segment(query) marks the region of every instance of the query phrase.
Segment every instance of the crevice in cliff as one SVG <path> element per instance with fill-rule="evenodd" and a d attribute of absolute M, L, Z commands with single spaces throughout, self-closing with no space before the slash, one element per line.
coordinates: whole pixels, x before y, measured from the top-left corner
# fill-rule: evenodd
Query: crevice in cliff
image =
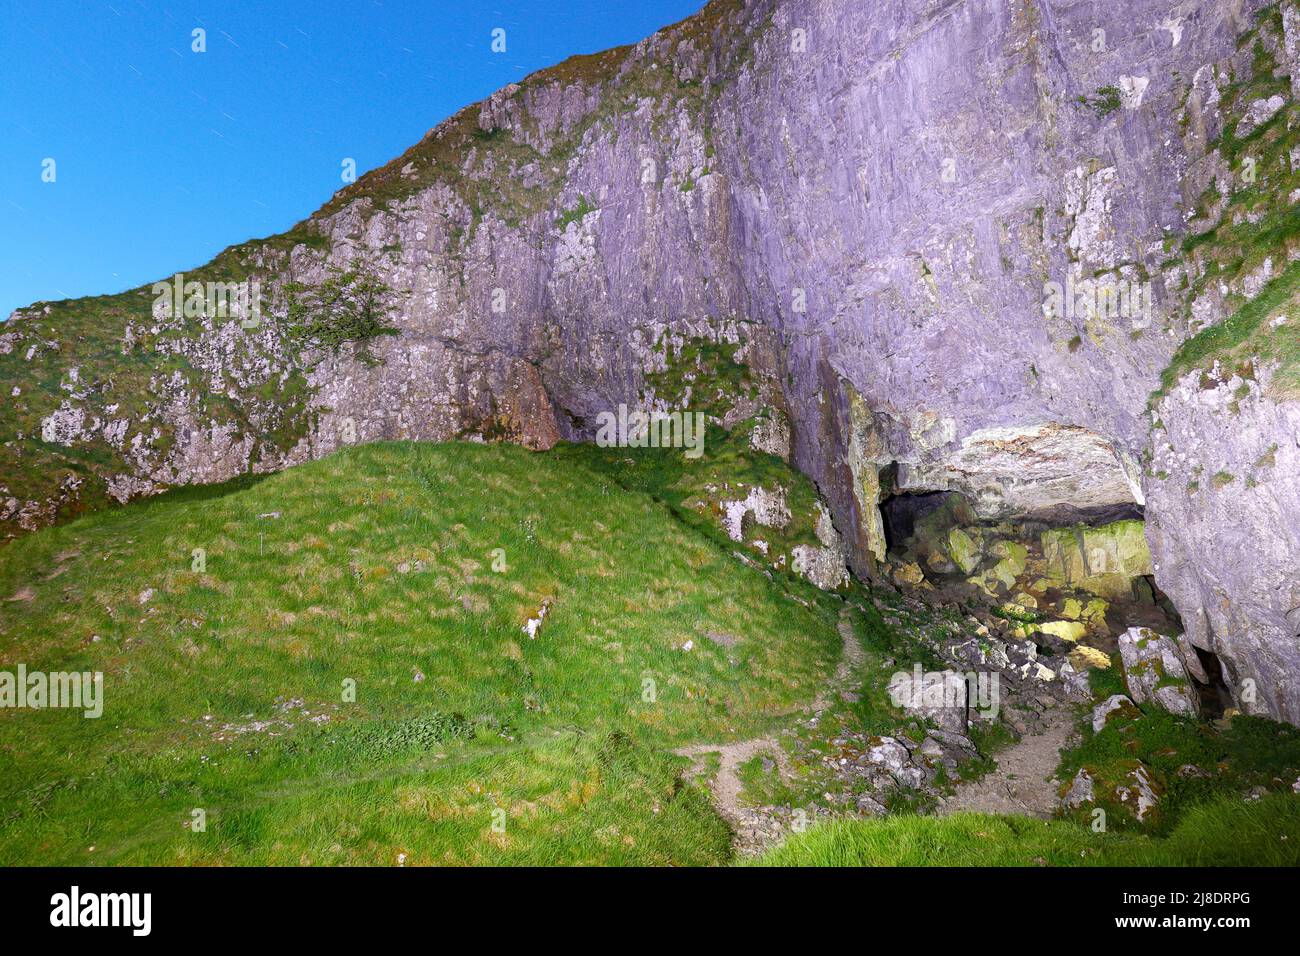
<path fill-rule="evenodd" d="M 1051 527 L 1077 526 L 1081 525 L 1096 528 L 1121 521 L 1144 521 L 1144 507 L 1136 502 L 1126 502 L 1117 504 L 1086 507 L 1063 504 L 1036 511 L 1026 516 L 1025 520 Z"/>
<path fill-rule="evenodd" d="M 1151 602 L 1160 608 L 1179 633 L 1185 632 L 1181 616 L 1173 602 L 1159 587 L 1154 574 L 1143 576 L 1144 587 L 1150 591 L 1151 597 Z"/>
<path fill-rule="evenodd" d="M 1199 697 L 1202 715 L 1207 719 L 1216 719 L 1222 717 L 1227 709 L 1235 705 L 1230 688 L 1225 676 L 1224 662 L 1214 653 L 1193 645 L 1193 649 L 1208 680 L 1203 682 L 1191 676 L 1192 683 Z"/>

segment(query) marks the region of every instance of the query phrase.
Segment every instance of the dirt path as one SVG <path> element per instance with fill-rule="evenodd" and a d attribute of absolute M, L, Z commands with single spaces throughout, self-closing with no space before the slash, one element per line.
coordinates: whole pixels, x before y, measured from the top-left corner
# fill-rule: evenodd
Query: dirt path
<path fill-rule="evenodd" d="M 847 692 L 854 670 L 862 664 L 864 652 L 854 633 L 847 607 L 840 615 L 837 627 L 842 643 L 842 655 L 835 673 L 828 684 L 822 688 L 812 705 L 815 712 L 819 713 L 829 708 L 835 702 L 835 698 Z"/>
<path fill-rule="evenodd" d="M 1051 817 L 1058 803 L 1057 783 L 1053 778 L 1060 761 L 1060 751 L 1069 744 L 1074 733 L 1074 718 L 1069 705 L 1059 704 L 1043 714 L 1047 726 L 1038 734 L 1024 736 L 1019 742 L 996 755 L 997 769 L 982 778 L 959 786 L 955 794 L 943 802 L 938 812 L 943 815 L 961 812 L 1020 815 L 1044 818 Z"/>
<path fill-rule="evenodd" d="M 1070 744 L 1075 733 L 1075 719 L 1071 706 L 1059 704 L 1042 712 L 1039 732 L 1028 735 L 996 756 L 997 768 L 979 780 L 964 784 L 938 808 L 938 813 L 975 812 L 1051 818 L 1057 804 L 1057 783 L 1053 778 L 1060 760 L 1060 751 Z M 740 767 L 760 754 L 771 758 L 781 776 L 789 777 L 790 767 L 778 733 L 762 737 L 729 743 L 690 745 L 675 752 L 694 761 L 688 774 L 694 777 L 709 771 L 709 756 L 717 754 L 718 764 L 710 782 L 712 802 L 734 831 L 736 850 L 743 854 L 758 852 L 784 835 L 769 816 L 742 803 Z M 840 699 L 850 699 L 852 675 L 864 658 L 863 649 L 855 637 L 847 608 L 841 615 L 838 627 L 844 650 L 834 676 L 821 688 L 811 706 L 814 720 Z"/>
<path fill-rule="evenodd" d="M 719 766 L 710 784 L 712 800 L 719 813 L 728 821 L 736 835 L 736 847 L 743 852 L 757 849 L 768 843 L 767 822 L 760 815 L 742 805 L 740 797 L 743 787 L 738 768 L 759 754 L 771 756 L 783 777 L 790 773 L 786 754 L 775 735 L 764 737 L 724 744 L 698 744 L 678 749 L 675 753 L 695 761 L 687 775 L 696 776 L 705 771 L 709 754 L 719 754 Z M 840 616 L 837 628 L 843 644 L 843 651 L 835 673 L 828 683 L 822 687 L 812 704 L 815 717 L 834 704 L 837 696 L 847 694 L 854 670 L 863 660 L 864 651 L 855 637 L 847 607 Z"/>

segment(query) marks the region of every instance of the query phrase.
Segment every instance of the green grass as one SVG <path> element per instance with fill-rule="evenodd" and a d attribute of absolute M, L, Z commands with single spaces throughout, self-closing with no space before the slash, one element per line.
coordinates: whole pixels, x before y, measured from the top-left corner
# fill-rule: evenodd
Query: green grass
<path fill-rule="evenodd" d="M 795 726 L 799 745 L 791 780 L 764 773 L 761 760 L 741 768 L 748 799 L 810 807 L 829 781 L 817 772 L 839 733 L 892 733 L 907 722 L 886 703 L 884 658 L 924 659 L 923 632 L 948 626 L 940 613 L 921 617 L 855 585 L 847 594 L 851 621 L 867 656 L 853 683 L 858 699 L 834 703 L 814 730 L 800 720 L 837 665 L 842 602 L 785 573 L 766 574 L 734 557 L 735 545 L 690 506 L 678 450 L 616 468 L 610 450 L 564 446 L 542 455 L 506 445 L 385 443 L 354 448 L 273 476 L 178 491 L 39 532 L 0 549 L 0 598 L 0 656 L 0 670 L 104 671 L 105 715 L 96 721 L 68 711 L 0 709 L 0 864 L 526 864 L 711 865 L 731 860 L 731 834 L 673 750 L 685 744 L 747 738 Z M 976 824 L 915 818 L 907 793 L 895 796 L 890 820 L 816 829 L 767 859 L 850 862 L 1109 863 L 1196 859 L 1239 863 L 1244 846 L 1265 860 L 1291 819 L 1290 803 L 1269 819 L 1223 802 L 1223 789 L 1293 780 L 1300 760 L 1300 731 L 1245 717 L 1221 730 L 1150 714 L 1126 730 L 1114 723 L 1067 756 L 1066 767 L 1140 758 L 1165 777 L 1189 761 L 1216 772 L 1172 787 L 1160 828 L 1098 836 L 1076 823 L 993 820 Z M 520 629 L 548 601 L 550 610 L 535 640 Z M 747 466 L 778 478 L 784 463 L 756 455 Z M 195 808 L 206 813 L 206 831 L 188 829 Z M 723 437 L 712 453 L 744 459 Z M 204 549 L 204 570 L 194 570 L 194 549 Z"/>
<path fill-rule="evenodd" d="M 844 753 L 842 741 L 846 735 L 884 736 L 905 733 L 919 741 L 927 736 L 929 725 L 925 720 L 892 707 L 887 683 L 894 670 L 907 669 L 896 661 L 923 661 L 929 669 L 937 665 L 918 637 L 903 627 L 889 627 L 862 587 L 855 585 L 848 594 L 849 622 L 864 653 L 862 661 L 849 674 L 843 689 L 852 692 L 848 699 L 834 693 L 814 724 L 803 721 L 779 739 L 785 751 L 787 775 L 782 776 L 757 757 L 741 766 L 742 801 L 752 806 L 773 805 L 843 812 L 838 797 L 874 796 L 894 812 L 910 812 L 927 805 L 928 798 L 904 787 L 884 794 L 874 792 L 864 778 L 839 778 L 829 763 Z M 958 768 L 959 776 L 966 780 L 989 771 L 993 765 L 988 755 L 969 760 Z M 989 754 L 1004 742 L 1002 731 L 992 730 L 978 742 L 982 754 Z M 880 599 L 884 592 L 873 592 L 871 598 Z M 895 663 L 886 667 L 886 658 L 896 658 Z"/>
<path fill-rule="evenodd" d="M 836 664 L 840 601 L 786 576 L 764 577 L 643 493 L 622 488 L 566 456 L 471 444 L 384 444 L 354 448 L 259 481 L 174 493 L 36 533 L 0 549 L 0 596 L 32 591 L 32 600 L 0 601 L 0 669 L 103 670 L 106 713 L 97 721 L 59 710 L 0 710 L 0 863 L 353 863 L 434 862 L 703 864 L 727 860 L 730 837 L 699 786 L 680 784 L 676 745 L 754 735 L 801 713 Z M 520 629 L 548 598 L 552 607 L 535 641 Z M 184 827 L 195 807 L 208 811 L 208 831 L 194 834 Z M 191 571 L 194 548 L 206 549 L 206 572 Z M 496 808 L 506 810 L 504 834 L 491 829 Z M 708 638 L 709 632 L 735 636 L 726 649 Z M 355 703 L 342 699 L 347 679 L 356 681 Z M 506 571 L 492 570 L 503 549 Z"/>
<path fill-rule="evenodd" d="M 1103 701 L 1114 695 L 1129 695 L 1119 654 L 1111 654 L 1111 667 L 1105 669 L 1099 668 L 1093 668 L 1088 671 L 1090 689 L 1095 699 Z"/>
<path fill-rule="evenodd" d="M 562 211 L 556 222 L 556 228 L 562 233 L 571 222 L 579 222 L 590 212 L 595 211 L 597 207 L 589 203 L 585 195 L 580 195 L 577 205 L 573 208 Z"/>
<path fill-rule="evenodd" d="M 665 454 L 657 449 L 602 447 L 588 444 L 563 445 L 556 449 L 557 456 L 602 475 L 602 487 L 615 487 L 641 493 L 668 507 L 684 524 L 734 550 L 742 550 L 742 543 L 730 541 L 721 526 L 724 501 L 744 499 L 750 488 L 783 489 L 792 520 L 783 528 L 755 525 L 743 527 L 745 551 L 752 559 L 770 564 L 785 556 L 784 567 L 789 568 L 792 549 L 800 544 L 821 547 L 815 533 L 817 494 L 810 480 L 776 456 L 754 451 L 749 445 L 749 436 L 754 423 L 750 420 L 729 431 L 710 425 L 706 431 L 703 457 L 692 463 L 679 452 Z M 752 544 L 761 539 L 769 545 L 765 554 Z"/>
<path fill-rule="evenodd" d="M 397 336 L 401 330 L 387 324 L 388 299 L 393 291 L 359 260 L 346 269 L 334 268 L 318 286 L 310 287 L 298 282 L 287 283 L 285 289 L 287 304 L 286 324 L 289 339 L 302 346 L 336 354 L 347 343 L 354 343 L 356 355 L 368 366 L 377 364 L 369 350 L 370 341 L 380 336 Z"/>
<path fill-rule="evenodd" d="M 1287 793 L 1300 774 L 1300 729 L 1259 717 L 1237 716 L 1223 723 L 1205 724 L 1153 708 L 1136 719 L 1112 718 L 1099 734 L 1086 725 L 1081 742 L 1063 754 L 1058 778 L 1069 781 L 1084 766 L 1097 781 L 1119 781 L 1136 760 L 1143 762 L 1161 789 L 1158 817 L 1144 824 L 1136 823 L 1121 813 L 1109 812 L 1111 828 L 1133 827 L 1156 833 L 1170 832 L 1193 809 L 1220 799 L 1240 799 L 1255 787 Z M 1086 820 L 1091 807 L 1085 806 L 1080 812 L 1079 820 Z M 1179 772 L 1189 765 L 1201 772 L 1193 774 Z"/>
<path fill-rule="evenodd" d="M 1279 381 L 1285 388 L 1300 385 L 1300 339 L 1293 308 L 1300 297 L 1300 263 L 1291 263 L 1254 298 L 1246 302 L 1225 321 L 1205 329 L 1183 343 L 1162 375 L 1162 387 L 1153 397 L 1157 400 L 1169 391 L 1180 378 L 1194 370 L 1208 368 L 1215 361 L 1227 362 L 1231 368 L 1250 361 L 1256 355 L 1279 362 Z M 1269 320 L 1280 313 L 1288 314 L 1288 324 L 1273 329 Z"/>
<path fill-rule="evenodd" d="M 1097 833 L 1072 822 L 966 814 L 937 818 L 899 816 L 881 820 L 841 821 L 819 824 L 752 861 L 752 865 L 777 866 L 1300 866 L 1300 797 L 1275 795 L 1257 801 L 1223 798 L 1189 812 L 1164 839 L 1136 833 Z"/>
<path fill-rule="evenodd" d="M 1103 118 L 1120 109 L 1122 104 L 1120 90 L 1114 86 L 1106 86 L 1098 89 L 1092 97 L 1080 96 L 1079 101 L 1094 111 L 1099 117 Z"/>
<path fill-rule="evenodd" d="M 742 798 L 752 805 L 760 806 L 765 805 L 801 807 L 808 807 L 806 788 L 792 787 L 782 777 L 778 770 L 772 753 L 760 753 L 739 767 L 738 773 L 742 786 Z"/>
<path fill-rule="evenodd" d="M 706 413 L 712 418 L 722 418 L 741 396 L 753 397 L 758 394 L 758 387 L 747 365 L 737 359 L 742 344 L 695 337 L 676 345 L 667 341 L 661 342 L 657 349 L 665 358 L 665 370 L 647 373 L 646 385 L 657 398 L 672 408 L 688 408 Z"/>

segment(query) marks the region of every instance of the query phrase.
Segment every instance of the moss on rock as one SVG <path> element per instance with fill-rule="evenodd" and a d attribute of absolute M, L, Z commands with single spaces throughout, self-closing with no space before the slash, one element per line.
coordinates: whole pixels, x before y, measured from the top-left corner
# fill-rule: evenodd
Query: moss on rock
<path fill-rule="evenodd" d="M 1142 520 L 1124 520 L 1096 527 L 1081 525 L 1045 530 L 1041 535 L 1041 543 L 1048 576 L 1063 585 L 1078 588 L 1111 600 L 1132 597 L 1132 579 L 1154 573 Z"/>

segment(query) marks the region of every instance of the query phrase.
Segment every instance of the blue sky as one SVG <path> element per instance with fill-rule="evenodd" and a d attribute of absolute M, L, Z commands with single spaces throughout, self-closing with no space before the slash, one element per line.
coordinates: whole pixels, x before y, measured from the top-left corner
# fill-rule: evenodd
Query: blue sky
<path fill-rule="evenodd" d="M 362 173 L 398 155 L 446 116 L 513 80 L 572 55 L 635 41 L 700 9 L 704 0 L 293 0 L 289 2 L 150 0 L 0 0 L 0 318 L 33 301 L 115 292 L 201 264 L 232 243 L 282 231 L 312 212 L 342 186 L 341 162 L 351 156 Z M 492 52 L 492 30 L 505 29 L 506 52 Z M 195 28 L 206 30 L 206 53 L 191 51 Z M 54 182 L 43 182 L 47 159 L 53 159 Z"/>

